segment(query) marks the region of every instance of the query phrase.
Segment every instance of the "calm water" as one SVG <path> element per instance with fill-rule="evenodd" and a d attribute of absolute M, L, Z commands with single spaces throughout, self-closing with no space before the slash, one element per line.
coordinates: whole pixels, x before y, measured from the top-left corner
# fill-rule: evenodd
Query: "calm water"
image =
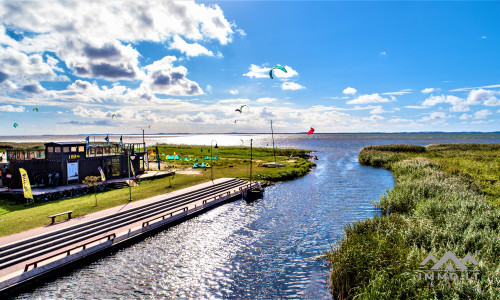
<path fill-rule="evenodd" d="M 476 142 L 500 142 L 500 135 L 434 135 L 430 134 L 400 135 L 278 135 L 276 141 L 277 147 L 294 147 L 314 150 L 319 159 L 316 168 L 303 178 L 288 182 L 280 183 L 266 189 L 265 198 L 249 205 L 242 201 L 237 201 L 221 206 L 202 215 L 166 230 L 81 268 L 19 296 L 20 299 L 75 298 L 81 299 L 100 298 L 292 298 L 331 298 L 327 284 L 328 270 L 323 261 L 313 259 L 335 244 L 342 235 L 343 226 L 379 214 L 373 204 L 385 190 L 394 184 L 391 173 L 385 170 L 360 166 L 356 158 L 361 147 L 372 144 L 409 143 L 423 145 L 437 143 Z M 190 136 L 148 136 L 145 141 L 149 144 L 160 142 L 191 144 L 209 144 L 212 139 L 216 139 L 219 145 L 237 145 L 254 138 L 254 145 L 268 146 L 271 142 L 268 136 L 260 135 L 213 135 Z M 142 142 L 142 136 L 126 137 L 135 142 Z M 80 138 L 73 136 L 57 138 L 74 141 Z M 25 141 L 33 141 L 38 138 L 24 137 Z"/>

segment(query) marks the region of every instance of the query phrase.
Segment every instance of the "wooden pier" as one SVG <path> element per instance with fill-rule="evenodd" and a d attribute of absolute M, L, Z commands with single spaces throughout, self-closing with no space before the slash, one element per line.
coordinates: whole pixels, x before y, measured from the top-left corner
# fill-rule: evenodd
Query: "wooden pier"
<path fill-rule="evenodd" d="M 28 283 L 33 280 L 49 274 L 60 268 L 76 263 L 87 257 L 108 249 L 162 227 L 170 225 L 227 201 L 241 198 L 242 194 L 248 189 L 252 187 L 250 183 L 238 179 L 222 178 L 216 180 L 169 193 L 130 203 L 66 221 L 16 234 L 0 238 L 0 295 L 6 295 L 9 291 Z"/>

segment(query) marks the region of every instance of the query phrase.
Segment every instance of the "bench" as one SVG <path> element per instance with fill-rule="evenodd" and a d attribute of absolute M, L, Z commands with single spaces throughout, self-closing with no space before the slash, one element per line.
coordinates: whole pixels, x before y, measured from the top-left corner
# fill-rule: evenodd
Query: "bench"
<path fill-rule="evenodd" d="M 48 218 L 52 218 L 52 223 L 50 224 L 54 224 L 55 222 L 55 217 L 66 214 L 68 214 L 68 220 L 71 219 L 71 215 L 73 211 L 66 211 L 68 212 L 64 212 L 56 214 L 49 216 L 48 217 Z"/>

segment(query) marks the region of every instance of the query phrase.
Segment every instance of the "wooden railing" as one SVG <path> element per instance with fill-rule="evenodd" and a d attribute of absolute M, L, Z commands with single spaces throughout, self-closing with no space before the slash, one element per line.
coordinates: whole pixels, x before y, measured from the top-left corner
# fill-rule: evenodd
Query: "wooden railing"
<path fill-rule="evenodd" d="M 88 245 L 96 242 L 101 240 L 105 238 L 107 238 L 108 241 L 113 239 L 116 238 L 116 235 L 117 234 L 113 233 L 108 235 L 91 241 L 86 243 L 87 244 L 77 246 L 68 250 L 63 251 L 53 255 L 49 256 L 28 264 L 26 264 L 24 271 L 24 272 L 28 271 L 29 267 L 33 264 L 33 269 L 37 268 L 39 263 L 44 261 L 58 256 L 62 254 L 66 253 L 66 257 L 67 256 L 71 255 L 71 251 L 75 250 L 76 249 L 82 248 L 82 250 L 85 250 Z"/>

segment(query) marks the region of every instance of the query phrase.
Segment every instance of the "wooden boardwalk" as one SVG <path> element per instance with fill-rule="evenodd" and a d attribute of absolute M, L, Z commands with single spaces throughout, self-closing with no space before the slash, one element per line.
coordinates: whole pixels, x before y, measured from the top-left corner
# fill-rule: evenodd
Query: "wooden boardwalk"
<path fill-rule="evenodd" d="M 74 263 L 88 256 L 110 248 L 130 239 L 178 221 L 229 200 L 239 198 L 246 189 L 250 188 L 249 183 L 238 179 L 222 178 L 216 180 L 169 193 L 130 203 L 43 227 L 0 238 L 0 292 L 5 293 L 10 289 L 28 282 L 33 279 L 46 275 L 61 267 Z"/>

